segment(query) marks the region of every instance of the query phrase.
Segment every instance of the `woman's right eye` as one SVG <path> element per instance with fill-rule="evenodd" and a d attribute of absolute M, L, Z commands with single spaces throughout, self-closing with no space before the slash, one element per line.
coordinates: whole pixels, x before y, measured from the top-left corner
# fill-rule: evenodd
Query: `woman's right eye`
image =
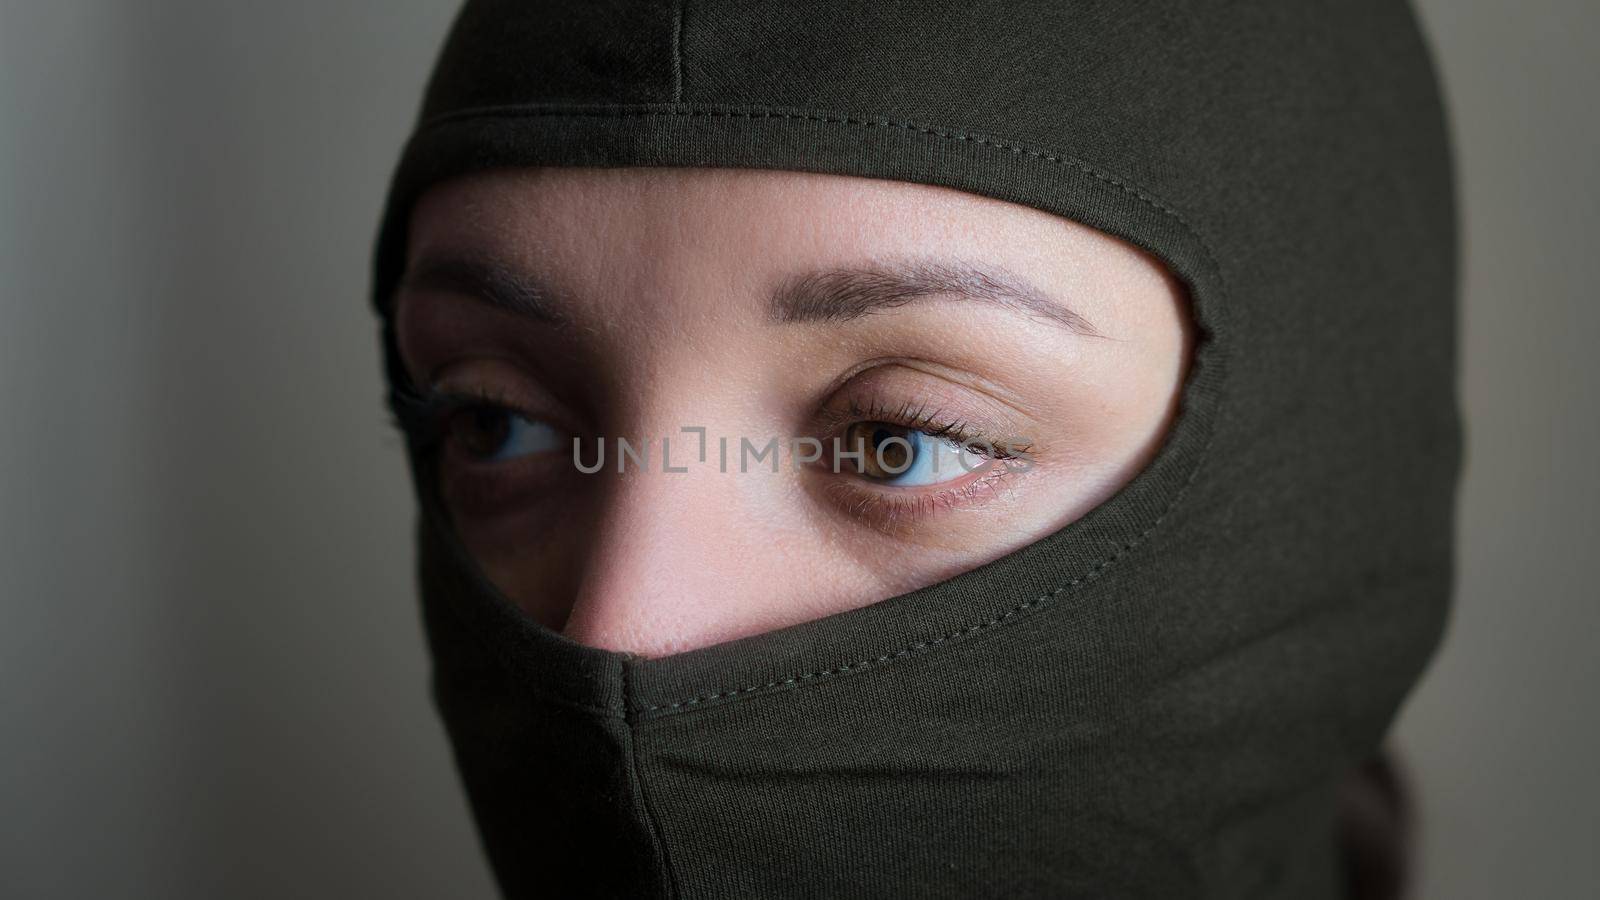
<path fill-rule="evenodd" d="M 548 423 L 527 418 L 508 408 L 489 405 L 478 405 L 458 410 L 450 416 L 447 425 L 448 438 L 468 457 L 481 462 L 503 462 L 560 449 L 562 445 L 560 433 Z"/>

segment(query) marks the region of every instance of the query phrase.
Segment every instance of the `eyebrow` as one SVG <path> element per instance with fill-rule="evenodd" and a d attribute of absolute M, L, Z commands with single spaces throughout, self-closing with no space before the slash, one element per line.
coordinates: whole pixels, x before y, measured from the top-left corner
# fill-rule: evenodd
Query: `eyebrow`
<path fill-rule="evenodd" d="M 1101 336 L 1088 319 L 1026 281 L 1004 270 L 959 262 L 909 261 L 881 263 L 806 273 L 786 278 L 769 298 L 769 317 L 780 323 L 847 321 L 925 300 L 950 297 L 987 304 L 1043 319 L 1085 336 Z M 400 280 L 401 290 L 430 290 L 462 294 L 518 316 L 558 326 L 571 322 L 558 308 L 558 293 L 534 275 L 494 261 L 457 257 L 427 257 L 414 264 Z"/>
<path fill-rule="evenodd" d="M 549 285 L 527 273 L 499 263 L 476 259 L 452 257 L 430 258 L 419 260 L 402 278 L 400 284 L 402 290 L 434 291 L 463 294 L 494 307 L 519 316 L 554 325 L 568 325 L 568 319 L 557 308 L 556 293 Z"/>
<path fill-rule="evenodd" d="M 960 262 L 909 261 L 883 263 L 797 275 L 786 279 L 772 297 L 769 310 L 772 319 L 784 323 L 846 321 L 925 300 L 949 297 L 987 304 L 1041 318 L 1085 336 L 1100 336 L 1090 321 L 1070 307 L 1026 281 L 1006 271 Z"/>

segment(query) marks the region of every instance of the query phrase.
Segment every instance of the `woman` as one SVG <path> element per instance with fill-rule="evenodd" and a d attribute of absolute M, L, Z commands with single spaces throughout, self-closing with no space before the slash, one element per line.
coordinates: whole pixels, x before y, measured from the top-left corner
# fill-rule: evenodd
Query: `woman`
<path fill-rule="evenodd" d="M 422 589 L 440 705 L 496 876 L 508 896 L 845 897 L 1394 896 L 1402 847 L 1392 782 L 1374 757 L 1394 710 L 1436 644 L 1448 596 L 1459 433 L 1454 396 L 1454 214 L 1442 114 L 1424 47 L 1404 4 L 1211 3 L 1110 10 L 1095 4 L 587 3 L 468 2 L 448 40 L 394 180 L 379 239 L 374 282 L 397 420 L 407 435 L 419 503 Z"/>

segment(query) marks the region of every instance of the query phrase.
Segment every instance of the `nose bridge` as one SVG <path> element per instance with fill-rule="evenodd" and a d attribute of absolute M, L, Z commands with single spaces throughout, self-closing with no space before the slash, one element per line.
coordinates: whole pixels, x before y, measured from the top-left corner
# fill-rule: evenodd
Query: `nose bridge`
<path fill-rule="evenodd" d="M 570 561 L 579 573 L 563 632 L 582 644 L 658 656 L 736 636 L 739 607 L 760 584 L 760 566 L 770 564 L 771 541 L 762 539 L 780 503 L 772 503 L 786 478 L 766 468 L 742 474 L 736 461 L 742 435 L 764 444 L 773 425 L 762 423 L 764 403 L 748 387 L 762 371 L 747 347 L 759 334 L 763 321 L 724 295 L 748 289 L 719 262 L 718 248 L 697 239 L 686 239 L 677 215 L 645 216 L 651 226 L 630 234 L 651 248 L 610 272 L 609 293 L 629 298 L 630 312 L 608 336 L 617 361 L 613 382 L 605 386 L 612 414 L 606 422 L 604 470 L 585 477 L 598 478 L 592 532 L 578 537 L 583 558 Z M 725 468 L 719 437 L 730 439 Z M 632 452 L 626 453 L 618 437 L 626 437 Z M 595 463 L 586 448 L 584 464 Z"/>
<path fill-rule="evenodd" d="M 719 436 L 742 433 L 733 420 L 700 406 L 689 419 L 653 414 L 645 431 L 627 438 L 635 453 L 619 455 L 620 443 L 608 436 L 604 471 L 591 476 L 608 480 L 564 632 L 582 644 L 657 656 L 731 637 L 738 626 L 739 599 L 755 586 L 762 561 L 762 524 L 754 494 L 776 489 L 770 469 L 741 474 L 732 459 L 724 472 L 719 460 Z M 700 433 L 680 431 L 681 426 L 705 427 L 704 460 Z"/>

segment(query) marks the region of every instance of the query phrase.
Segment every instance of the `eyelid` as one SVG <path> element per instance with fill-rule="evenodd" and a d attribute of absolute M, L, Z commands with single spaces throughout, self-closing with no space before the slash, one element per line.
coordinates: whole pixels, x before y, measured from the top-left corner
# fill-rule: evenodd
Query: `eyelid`
<path fill-rule="evenodd" d="M 932 381 L 951 386 L 953 390 L 981 398 L 982 405 L 993 410 L 993 414 L 984 417 L 1004 422 L 1031 422 L 1032 418 L 1026 410 L 1027 401 L 1015 390 L 976 373 L 924 358 L 895 356 L 864 359 L 835 376 L 819 393 L 817 404 L 826 408 L 828 401 L 865 381 L 869 383 L 883 379 L 915 379 L 920 383 Z M 896 393 L 925 393 L 917 390 Z"/>
<path fill-rule="evenodd" d="M 518 415 L 523 414 L 488 395 L 430 389 L 419 391 L 397 388 L 389 391 L 388 404 L 391 414 L 391 423 L 419 450 L 434 449 L 444 438 L 450 417 L 463 410 L 475 407 L 494 407 L 507 409 Z"/>
<path fill-rule="evenodd" d="M 1011 482 L 1022 470 L 1015 469 L 1007 460 L 992 460 L 989 465 L 970 476 L 935 485 L 916 487 L 892 487 L 876 485 L 866 479 L 829 475 L 822 489 L 832 502 L 853 519 L 887 532 L 913 531 L 929 517 L 944 512 L 975 508 L 1003 495 Z"/>
<path fill-rule="evenodd" d="M 817 413 L 816 422 L 819 431 L 830 432 L 841 430 L 850 425 L 861 422 L 882 422 L 920 431 L 926 430 L 931 434 L 937 430 L 941 435 L 953 431 L 960 431 L 961 423 L 909 401 L 894 405 L 874 397 L 864 403 L 852 397 L 843 408 L 825 407 Z"/>
<path fill-rule="evenodd" d="M 451 417 L 464 410 L 475 408 L 501 409 L 531 422 L 544 424 L 567 434 L 578 433 L 568 424 L 570 420 L 549 401 L 540 402 L 532 395 L 544 394 L 525 379 L 514 388 L 508 386 L 504 377 L 473 377 L 475 372 L 457 373 L 447 366 L 445 371 L 429 381 L 425 388 L 392 388 L 387 397 L 392 422 L 418 451 L 435 450 L 445 439 Z"/>
<path fill-rule="evenodd" d="M 923 433 L 933 438 L 947 441 L 987 457 L 1003 459 L 1027 453 L 1032 449 L 1031 442 L 1013 435 L 992 436 L 967 420 L 909 401 L 893 405 L 874 400 L 865 408 L 852 399 L 849 406 L 843 410 L 825 409 L 819 412 L 817 420 L 821 430 L 831 433 L 841 432 L 850 425 L 866 422 L 880 422 Z"/>
<path fill-rule="evenodd" d="M 1014 443 L 1019 436 L 1039 433 L 1035 423 L 1009 402 L 969 386 L 958 372 L 947 378 L 923 368 L 896 361 L 862 371 L 838 387 L 821 402 L 809 425 L 818 433 L 831 433 L 857 421 L 881 421 L 967 444 L 980 440 L 1002 451 Z M 1034 449 L 1030 446 L 1017 446 L 1019 453 Z"/>
<path fill-rule="evenodd" d="M 514 361 L 498 357 L 481 357 L 462 360 L 437 368 L 429 375 L 428 390 L 436 394 L 472 397 L 482 404 L 502 407 L 528 419 L 547 423 L 570 434 L 579 434 L 583 423 L 541 380 Z"/>

